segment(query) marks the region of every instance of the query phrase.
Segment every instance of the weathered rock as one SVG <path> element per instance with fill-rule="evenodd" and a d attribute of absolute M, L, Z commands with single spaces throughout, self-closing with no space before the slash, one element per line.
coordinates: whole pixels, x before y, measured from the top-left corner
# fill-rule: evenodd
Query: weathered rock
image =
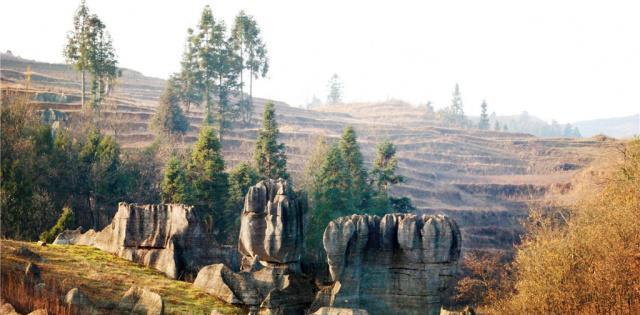
<path fill-rule="evenodd" d="M 254 272 L 243 271 L 235 273 L 221 263 L 204 267 L 198 274 L 193 285 L 202 289 L 206 292 L 228 303 L 245 305 L 255 311 L 260 310 L 262 314 L 300 314 L 314 298 L 313 288 L 311 279 L 301 274 L 285 269 L 281 269 L 268 266 Z"/>
<path fill-rule="evenodd" d="M 302 225 L 303 215 L 301 207 L 298 201 L 290 190 L 287 181 L 280 179 L 278 180 L 264 180 L 251 187 L 246 196 L 243 210 L 241 216 L 241 224 L 239 242 L 239 253 L 243 255 L 242 270 L 251 264 L 257 258 L 264 265 L 274 264 L 279 265 L 292 265 L 288 268 L 299 268 L 302 247 L 303 235 Z"/>
<path fill-rule="evenodd" d="M 233 251 L 225 249 L 214 241 L 211 233 L 207 233 L 205 228 L 194 212 L 192 207 L 178 204 L 139 205 L 135 204 L 120 203 L 112 223 L 99 232 L 92 230 L 82 233 L 78 230 L 66 231 L 58 235 L 53 244 L 70 244 L 94 246 L 102 250 L 116 254 L 120 257 L 146 265 L 161 271 L 171 278 L 179 278 L 190 275 L 195 275 L 201 267 L 209 264 L 223 262 L 234 266 Z"/>
<path fill-rule="evenodd" d="M 343 308 L 329 307 L 321 307 L 321 308 L 312 314 L 313 315 L 369 315 L 369 314 L 366 310 L 360 309 Z"/>
<path fill-rule="evenodd" d="M 72 288 L 74 289 L 69 290 L 65 296 L 65 302 L 70 310 L 77 313 L 85 314 L 89 314 L 93 313 L 94 309 L 92 304 L 88 297 L 77 288 Z"/>
<path fill-rule="evenodd" d="M 41 282 L 41 270 L 35 263 L 29 262 L 26 267 L 25 270 L 25 282 L 32 285 L 37 284 Z"/>
<path fill-rule="evenodd" d="M 15 311 L 14 307 L 10 303 L 6 303 L 4 300 L 0 300 L 0 315 L 21 315 L 21 314 Z"/>
<path fill-rule="evenodd" d="M 330 298 L 329 306 L 362 308 L 373 314 L 439 314 L 441 306 L 440 293 L 446 289 L 455 270 L 460 255 L 461 237 L 458 227 L 454 221 L 445 216 L 433 216 L 406 214 L 388 214 L 383 217 L 364 215 L 357 215 L 342 217 L 329 223 L 324 233 L 323 241 L 328 260 L 331 277 L 335 283 Z"/>
<path fill-rule="evenodd" d="M 43 247 L 47 246 L 47 243 L 43 241 L 39 241 L 38 240 L 37 245 Z"/>
<path fill-rule="evenodd" d="M 48 315 L 48 311 L 45 309 L 38 309 L 36 310 L 35 310 L 27 314 L 28 315 Z"/>
<path fill-rule="evenodd" d="M 300 273 L 300 261 L 302 242 L 302 210 L 298 202 L 288 188 L 286 180 L 265 180 L 250 188 L 245 199 L 245 203 L 241 218 L 239 252 L 243 255 L 241 272 L 235 273 L 222 264 L 206 266 L 200 270 L 193 285 L 229 303 L 246 305 L 252 314 L 259 312 L 263 314 L 302 314 L 304 310 L 314 299 L 313 284 L 310 278 Z"/>
<path fill-rule="evenodd" d="M 156 293 L 152 292 L 145 288 L 141 288 L 133 286 L 125 293 L 118 306 L 122 310 L 132 314 L 149 315 L 160 315 L 164 314 L 164 304 L 161 296 Z"/>
<path fill-rule="evenodd" d="M 467 306 L 461 311 L 450 311 L 443 308 L 441 310 L 439 315 L 474 315 L 476 314 L 474 309 L 472 307 L 468 306 Z"/>

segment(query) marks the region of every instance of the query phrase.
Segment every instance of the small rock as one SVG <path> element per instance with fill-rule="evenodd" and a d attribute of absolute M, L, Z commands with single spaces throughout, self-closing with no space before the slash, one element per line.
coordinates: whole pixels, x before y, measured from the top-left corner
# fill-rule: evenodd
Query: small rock
<path fill-rule="evenodd" d="M 146 288 L 141 288 L 133 286 L 124 294 L 119 303 L 120 308 L 132 314 L 151 315 L 160 315 L 164 314 L 164 306 L 163 301 L 160 295 L 150 291 Z"/>
<path fill-rule="evenodd" d="M 222 315 L 224 314 L 216 310 L 212 310 L 210 314 L 211 315 Z"/>
<path fill-rule="evenodd" d="M 70 290 L 66 294 L 65 298 L 65 302 L 70 306 L 74 305 L 77 306 L 86 306 L 91 304 L 87 296 L 81 292 L 78 288 L 74 288 Z"/>
<path fill-rule="evenodd" d="M 0 314 L 7 315 L 20 315 L 20 313 L 17 313 L 14 308 L 10 303 L 4 303 L 4 300 L 1 304 L 0 309 Z"/>
<path fill-rule="evenodd" d="M 369 315 L 369 314 L 366 310 L 360 309 L 345 308 L 331 307 L 322 307 L 319 309 L 314 313 L 311 315 Z"/>
<path fill-rule="evenodd" d="M 47 246 L 47 243 L 43 241 L 39 241 L 38 240 L 37 245 L 43 247 Z"/>
<path fill-rule="evenodd" d="M 35 310 L 27 314 L 28 315 L 48 315 L 48 311 L 45 309 L 37 309 L 39 310 Z"/>

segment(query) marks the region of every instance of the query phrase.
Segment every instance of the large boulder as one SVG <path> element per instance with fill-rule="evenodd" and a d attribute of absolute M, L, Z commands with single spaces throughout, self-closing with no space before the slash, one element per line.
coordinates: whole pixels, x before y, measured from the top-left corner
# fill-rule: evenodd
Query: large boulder
<path fill-rule="evenodd" d="M 303 212 L 298 201 L 285 180 L 281 179 L 275 180 L 268 179 L 260 182 L 254 186 L 250 187 L 245 199 L 244 207 L 241 214 L 241 224 L 239 242 L 239 251 L 242 256 L 242 263 L 243 269 L 249 267 L 256 258 L 264 265 L 288 265 L 292 268 L 299 268 L 299 264 L 302 250 L 303 234 Z"/>
<path fill-rule="evenodd" d="M 312 314 L 313 315 L 369 315 L 369 314 L 366 310 L 358 309 L 343 308 L 329 307 L 322 307 Z"/>
<path fill-rule="evenodd" d="M 320 297 L 329 301 L 329 306 L 359 308 L 365 309 L 371 314 L 439 314 L 441 306 L 440 295 L 447 287 L 457 267 L 457 262 L 460 256 L 461 236 L 457 224 L 449 217 L 406 214 L 388 214 L 383 217 L 364 215 L 357 215 L 342 217 L 329 223 L 324 233 L 323 241 L 328 260 L 329 268 L 334 285 L 328 297 Z"/>
<path fill-rule="evenodd" d="M 205 266 L 198 274 L 193 285 L 228 303 L 243 305 L 249 308 L 250 313 L 271 314 L 283 315 L 288 314 L 302 314 L 304 310 L 314 299 L 312 280 L 308 277 L 296 272 L 282 268 L 265 267 L 255 271 L 248 271 L 234 272 L 222 264 Z"/>
<path fill-rule="evenodd" d="M 233 251 L 225 249 L 215 242 L 211 234 L 207 232 L 202 222 L 196 215 L 192 207 L 180 204 L 153 204 L 143 205 L 123 203 L 119 203 L 118 210 L 113 219 L 112 223 L 99 232 L 92 230 L 82 233 L 78 230 L 66 231 L 60 234 L 53 244 L 72 244 L 93 246 L 132 261 L 146 265 L 161 271 L 171 278 L 181 278 L 195 275 L 201 267 L 213 263 L 225 262 L 230 265 L 234 265 Z"/>
<path fill-rule="evenodd" d="M 246 196 L 244 208 L 242 212 L 239 245 L 239 251 L 242 256 L 242 267 L 240 272 L 234 272 L 222 264 L 209 265 L 201 269 L 194 282 L 194 286 L 229 303 L 245 305 L 254 314 L 303 314 L 305 308 L 314 300 L 313 284 L 312 279 L 300 273 L 300 259 L 302 247 L 302 209 L 284 179 L 262 181 L 250 188 Z"/>
<path fill-rule="evenodd" d="M 164 314 L 164 304 L 160 295 L 147 289 L 133 286 L 123 296 L 118 305 L 121 310 L 130 314 L 143 315 L 160 315 Z"/>

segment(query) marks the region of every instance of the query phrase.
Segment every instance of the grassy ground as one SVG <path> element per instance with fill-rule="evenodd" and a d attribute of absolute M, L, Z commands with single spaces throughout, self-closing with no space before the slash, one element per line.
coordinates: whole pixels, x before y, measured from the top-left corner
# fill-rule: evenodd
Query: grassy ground
<path fill-rule="evenodd" d="M 0 246 L 2 275 L 5 288 L 10 285 L 6 282 L 19 277 L 10 277 L 17 274 L 23 273 L 29 260 L 14 253 L 17 248 L 24 246 L 42 257 L 44 261 L 35 263 L 41 268 L 44 282 L 53 284 L 62 295 L 73 287 L 79 287 L 100 310 L 110 314 L 114 312 L 113 308 L 125 292 L 132 286 L 146 287 L 162 296 L 164 301 L 166 314 L 209 314 L 214 309 L 224 314 L 242 314 L 244 310 L 218 300 L 195 288 L 190 283 L 169 279 L 159 272 L 120 258 L 116 256 L 91 247 L 70 245 L 50 245 L 41 247 L 34 243 L 23 242 L 8 240 L 0 240 Z M 17 290 L 2 290 L 3 299 L 18 304 L 24 301 L 24 297 L 12 296 Z M 59 304 L 49 302 L 45 305 L 52 305 Z"/>

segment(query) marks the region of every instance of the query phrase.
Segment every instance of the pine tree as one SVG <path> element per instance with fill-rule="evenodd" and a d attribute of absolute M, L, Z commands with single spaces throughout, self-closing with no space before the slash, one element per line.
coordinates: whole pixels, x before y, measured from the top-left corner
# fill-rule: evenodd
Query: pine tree
<path fill-rule="evenodd" d="M 238 85 L 237 81 L 241 66 L 239 59 L 234 53 L 232 46 L 225 38 L 226 26 L 221 22 L 215 20 L 211 8 L 207 5 L 203 10 L 200 21 L 194 34 L 188 39 L 193 42 L 198 66 L 197 77 L 202 90 L 203 100 L 206 105 L 207 116 L 205 122 L 208 123 L 217 122 L 219 139 L 222 140 L 225 129 L 230 127 L 230 122 L 236 119 L 238 114 L 237 108 L 230 103 L 230 96 L 232 92 Z M 213 107 L 213 99 L 214 95 L 217 99 L 215 111 Z"/>
<path fill-rule="evenodd" d="M 89 48 L 88 52 L 89 56 L 89 67 L 88 69 L 91 74 L 91 83 L 92 105 L 94 110 L 99 110 L 103 97 L 109 94 L 112 85 L 115 81 L 115 78 L 121 75 L 121 71 L 117 68 L 117 59 L 110 34 L 106 30 L 106 25 L 94 14 L 88 19 L 89 27 Z"/>
<path fill-rule="evenodd" d="M 84 0 L 82 0 L 73 18 L 73 29 L 67 34 L 67 42 L 63 54 L 67 63 L 72 64 L 76 70 L 81 72 L 81 105 L 83 109 L 85 108 L 86 72 L 89 67 L 89 22 L 90 14 Z"/>
<path fill-rule="evenodd" d="M 199 42 L 194 36 L 194 31 L 190 27 L 187 32 L 187 38 L 181 62 L 181 71 L 175 76 L 175 80 L 178 96 L 180 100 L 184 105 L 187 113 L 190 111 L 191 104 L 199 105 L 203 100 L 202 87 L 201 85 L 202 81 L 201 74 L 199 70 L 198 59 L 198 47 L 195 45 Z"/>
<path fill-rule="evenodd" d="M 404 177 L 396 174 L 398 162 L 396 156 L 396 147 L 390 141 L 384 141 L 378 145 L 376 155 L 371 173 L 371 177 L 372 185 L 376 187 L 376 191 L 372 201 L 372 205 L 370 209 L 371 214 L 383 215 L 390 212 L 408 212 L 415 209 L 410 199 L 406 197 L 394 197 L 390 195 L 390 186 L 406 181 Z"/>
<path fill-rule="evenodd" d="M 459 126 L 465 126 L 465 119 L 463 105 L 460 92 L 459 85 L 456 83 L 454 91 L 452 95 L 451 113 L 452 117 L 453 123 Z"/>
<path fill-rule="evenodd" d="M 257 171 L 249 164 L 245 162 L 242 162 L 235 167 L 229 174 L 229 207 L 231 212 L 239 214 L 244 202 L 245 197 L 250 187 L 254 185 L 259 181 L 259 177 Z"/>
<path fill-rule="evenodd" d="M 189 189 L 183 165 L 177 157 L 173 154 L 167 162 L 164 172 L 164 177 L 161 184 L 161 199 L 163 203 L 186 203 L 189 199 L 188 192 L 189 194 Z"/>
<path fill-rule="evenodd" d="M 240 227 L 240 215 L 242 211 L 246 195 L 248 192 L 250 187 L 254 185 L 260 180 L 256 170 L 248 163 L 242 162 L 235 167 L 229 174 L 229 198 L 227 208 L 223 220 L 222 236 L 224 234 L 223 241 L 229 245 L 236 242 Z"/>
<path fill-rule="evenodd" d="M 164 91 L 160 99 L 159 105 L 155 114 L 151 122 L 153 128 L 158 132 L 159 136 L 183 134 L 189 130 L 189 123 L 186 117 L 185 117 L 179 104 L 179 98 L 175 78 L 171 77 L 168 81 Z"/>
<path fill-rule="evenodd" d="M 330 221 L 338 217 L 351 214 L 355 212 L 350 175 L 347 169 L 341 153 L 340 146 L 333 144 L 329 150 L 323 162 L 315 179 L 314 190 L 312 194 L 314 202 L 309 215 L 309 223 L 308 234 L 306 243 L 309 248 L 321 247 L 322 235 L 325 228 Z"/>
<path fill-rule="evenodd" d="M 342 92 L 343 86 L 337 74 L 333 74 L 328 83 L 328 87 L 329 91 L 327 98 L 327 103 L 332 104 L 337 104 L 342 102 Z"/>
<path fill-rule="evenodd" d="M 489 118 L 487 112 L 487 105 L 486 101 L 483 100 L 482 104 L 481 105 L 481 112 L 480 119 L 478 127 L 482 130 L 488 130 L 490 126 L 489 123 Z"/>
<path fill-rule="evenodd" d="M 255 20 L 252 16 L 246 15 L 244 11 L 240 11 L 236 17 L 232 31 L 232 44 L 240 59 L 241 68 L 240 71 L 240 103 L 241 117 L 245 123 L 250 121 L 253 110 L 252 87 L 254 78 L 265 77 L 268 71 L 268 60 L 266 47 L 260 35 L 260 30 Z M 244 94 L 244 81 L 243 70 L 249 70 L 250 77 L 249 90 L 249 99 L 245 101 Z"/>
<path fill-rule="evenodd" d="M 278 126 L 276 121 L 274 104 L 270 102 L 265 105 L 263 116 L 262 126 L 258 133 L 254 154 L 254 159 L 259 175 L 264 178 L 278 179 L 279 178 L 288 179 L 289 177 L 286 168 L 286 160 L 285 147 L 283 143 L 278 143 L 277 140 L 279 133 Z"/>
<path fill-rule="evenodd" d="M 494 131 L 501 131 L 501 127 L 499 122 L 497 121 L 495 121 L 494 127 Z"/>
<path fill-rule="evenodd" d="M 189 203 L 193 204 L 207 211 L 211 218 L 218 220 L 223 217 L 228 194 L 228 177 L 224 170 L 224 162 L 221 150 L 221 145 L 215 132 L 210 126 L 203 126 L 192 151 L 191 158 L 187 166 L 187 179 L 190 184 L 190 198 Z"/>
<path fill-rule="evenodd" d="M 359 209 L 367 208 L 370 195 L 370 190 L 367 181 L 367 172 L 364 166 L 361 152 L 357 141 L 357 137 L 354 129 L 350 125 L 344 129 L 342 137 L 339 144 L 342 156 L 346 167 L 352 182 L 353 197 L 355 204 Z"/>
<path fill-rule="evenodd" d="M 371 174 L 372 174 L 372 179 L 378 192 L 387 193 L 391 185 L 404 182 L 404 177 L 396 174 L 398 163 L 396 156 L 396 148 L 394 144 L 387 140 L 377 145 L 377 150 Z"/>

